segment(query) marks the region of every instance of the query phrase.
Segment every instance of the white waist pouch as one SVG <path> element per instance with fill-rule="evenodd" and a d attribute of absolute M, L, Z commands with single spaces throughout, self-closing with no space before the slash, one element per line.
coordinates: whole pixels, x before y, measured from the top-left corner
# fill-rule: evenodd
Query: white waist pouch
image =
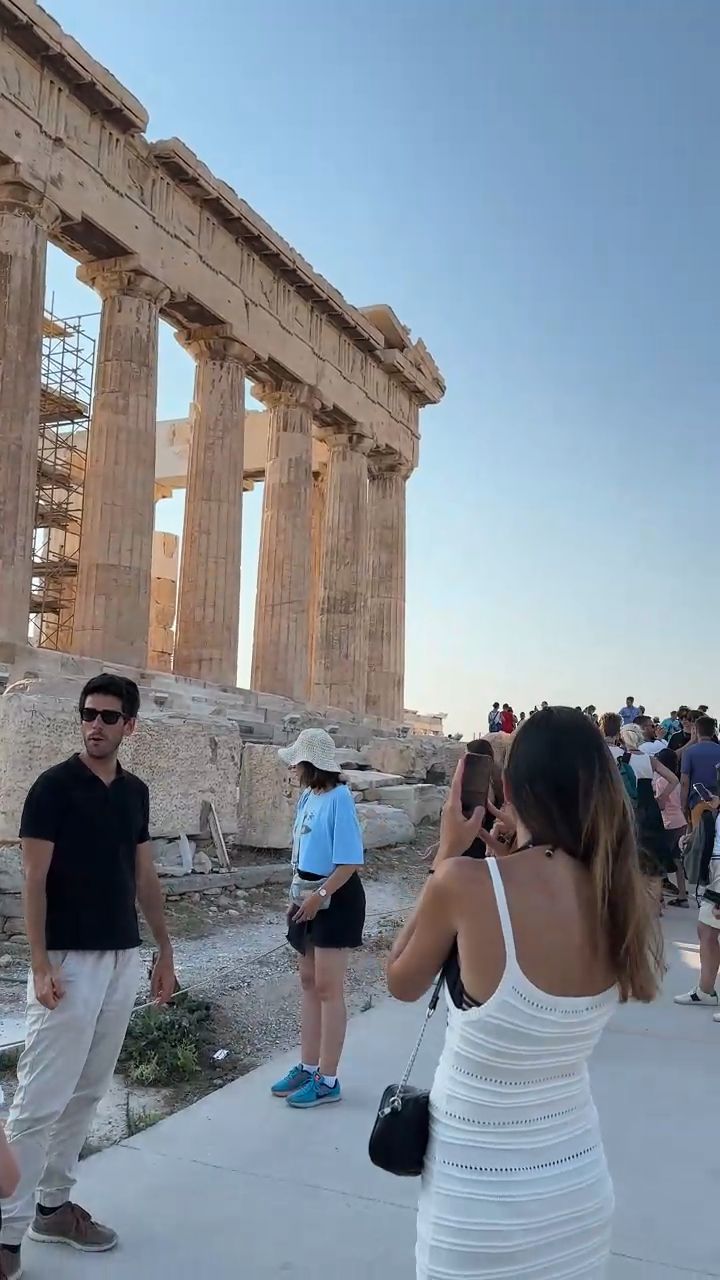
<path fill-rule="evenodd" d="M 295 872 L 290 887 L 290 897 L 293 904 L 300 906 L 314 893 L 319 889 L 323 887 L 324 881 L 308 881 Z M 330 895 L 323 900 L 320 910 L 328 910 L 332 899 Z"/>

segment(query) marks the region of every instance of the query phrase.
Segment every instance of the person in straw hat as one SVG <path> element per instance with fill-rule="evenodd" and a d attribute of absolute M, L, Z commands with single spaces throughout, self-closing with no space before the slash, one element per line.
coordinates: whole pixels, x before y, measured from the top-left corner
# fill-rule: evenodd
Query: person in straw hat
<path fill-rule="evenodd" d="M 353 797 L 341 778 L 333 738 L 321 728 L 303 729 L 294 745 L 278 750 L 280 759 L 295 770 L 302 787 L 293 827 L 291 900 L 288 915 L 288 940 L 298 953 L 301 990 L 301 1061 L 271 1087 L 274 1096 L 286 1099 L 291 1108 L 304 1109 L 341 1100 L 341 1089 L 337 1074 L 345 1037 L 347 1020 L 344 990 L 350 948 L 361 947 L 365 915 L 365 893 L 357 870 L 364 862 L 363 840 Z"/>

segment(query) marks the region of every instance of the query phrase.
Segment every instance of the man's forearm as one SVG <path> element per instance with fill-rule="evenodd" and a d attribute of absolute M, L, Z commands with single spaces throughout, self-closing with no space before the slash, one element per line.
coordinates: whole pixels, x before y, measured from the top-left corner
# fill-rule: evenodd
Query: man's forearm
<path fill-rule="evenodd" d="M 49 964 L 46 941 L 46 916 L 47 912 L 46 889 L 46 879 L 25 876 L 23 890 L 23 899 L 26 931 L 31 953 L 31 966 L 35 969 Z"/>
<path fill-rule="evenodd" d="M 687 775 L 683 775 L 681 782 L 681 807 L 683 812 L 687 814 L 689 795 L 689 779 Z"/>
<path fill-rule="evenodd" d="M 172 949 L 165 918 L 163 894 L 158 877 L 154 870 L 145 874 L 139 882 L 137 888 L 138 901 L 143 915 L 152 933 L 154 939 L 161 951 L 168 951 Z"/>

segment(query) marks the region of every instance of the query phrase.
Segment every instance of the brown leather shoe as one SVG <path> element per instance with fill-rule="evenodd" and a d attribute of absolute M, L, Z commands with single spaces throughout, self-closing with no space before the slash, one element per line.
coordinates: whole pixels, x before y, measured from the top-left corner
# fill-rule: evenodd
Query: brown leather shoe
<path fill-rule="evenodd" d="M 67 1245 L 81 1252 L 106 1252 L 114 1248 L 118 1242 L 118 1237 L 115 1231 L 94 1221 L 89 1213 L 78 1205 L 68 1202 L 51 1214 L 42 1215 L 37 1211 L 28 1235 L 35 1242 Z"/>
<path fill-rule="evenodd" d="M 19 1280 L 22 1275 L 22 1265 L 20 1252 L 12 1252 L 0 1245 L 0 1280 Z"/>

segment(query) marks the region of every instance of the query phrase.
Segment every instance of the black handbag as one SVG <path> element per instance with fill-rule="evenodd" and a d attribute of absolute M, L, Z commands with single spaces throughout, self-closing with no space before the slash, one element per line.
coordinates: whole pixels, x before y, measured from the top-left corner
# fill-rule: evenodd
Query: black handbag
<path fill-rule="evenodd" d="M 437 1006 L 444 978 L 441 974 L 433 991 L 419 1036 L 400 1084 L 390 1085 L 384 1090 L 369 1142 L 369 1156 L 374 1165 L 397 1176 L 416 1177 L 422 1174 L 429 1138 L 429 1092 L 409 1086 L 408 1082 L 428 1026 Z"/>

